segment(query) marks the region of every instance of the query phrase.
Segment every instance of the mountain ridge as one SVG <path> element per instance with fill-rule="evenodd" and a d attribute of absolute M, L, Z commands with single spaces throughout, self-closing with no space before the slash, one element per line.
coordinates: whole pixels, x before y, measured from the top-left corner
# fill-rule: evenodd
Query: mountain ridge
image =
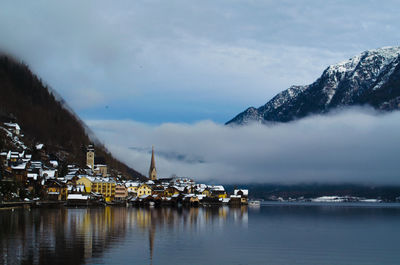
<path fill-rule="evenodd" d="M 292 86 L 285 90 L 279 93 L 264 105 L 258 108 L 251 107 L 240 113 L 225 124 L 243 125 L 254 122 L 262 123 L 279 122 L 288 122 L 302 118 L 310 115 L 326 113 L 335 108 L 359 105 L 369 105 L 380 111 L 390 111 L 400 109 L 400 47 L 384 47 L 378 49 L 365 51 L 345 61 L 327 67 L 316 81 L 309 85 L 299 86 Z"/>

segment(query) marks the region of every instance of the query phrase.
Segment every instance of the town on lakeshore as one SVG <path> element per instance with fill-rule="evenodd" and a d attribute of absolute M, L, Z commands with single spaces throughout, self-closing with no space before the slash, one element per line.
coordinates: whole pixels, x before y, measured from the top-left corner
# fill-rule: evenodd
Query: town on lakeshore
<path fill-rule="evenodd" d="M 45 145 L 41 143 L 36 143 L 32 151 L 23 142 L 24 136 L 18 123 L 4 123 L 0 128 L 0 130 L 4 130 L 6 134 L 16 147 L 15 150 L 1 150 L 0 161 L 4 169 L 0 174 L 0 178 L 3 188 L 0 192 L 0 201 L 3 207 L 21 204 L 44 205 L 50 205 L 57 204 L 71 206 L 116 205 L 126 205 L 143 206 L 166 205 L 206 206 L 223 205 L 239 206 L 248 204 L 248 189 L 234 189 L 233 194 L 228 194 L 223 185 L 210 185 L 196 183 L 193 179 L 180 177 L 161 178 L 157 177 L 154 148 L 153 146 L 147 180 L 129 180 L 122 175 L 111 176 L 109 166 L 104 163 L 96 163 L 94 145 L 87 145 L 86 150 L 86 167 L 80 167 L 75 164 L 69 164 L 61 170 L 59 161 L 47 153 Z"/>

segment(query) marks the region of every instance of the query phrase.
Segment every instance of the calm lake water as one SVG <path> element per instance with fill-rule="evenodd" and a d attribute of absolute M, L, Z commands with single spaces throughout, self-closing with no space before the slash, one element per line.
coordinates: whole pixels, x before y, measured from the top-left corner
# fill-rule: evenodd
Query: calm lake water
<path fill-rule="evenodd" d="M 362 264 L 400 264 L 400 204 L 288 204 L 270 203 L 257 208 L 246 207 L 238 208 L 139 208 L 112 207 L 81 209 L 70 208 L 19 210 L 0 210 L 0 264 L 192 264 L 305 264 L 309 265 Z"/>

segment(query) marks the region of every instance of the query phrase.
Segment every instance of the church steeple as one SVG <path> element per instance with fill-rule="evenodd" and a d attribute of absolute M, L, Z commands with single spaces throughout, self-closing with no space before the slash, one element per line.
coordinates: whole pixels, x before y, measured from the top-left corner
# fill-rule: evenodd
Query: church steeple
<path fill-rule="evenodd" d="M 152 180 L 156 180 L 157 178 L 157 173 L 155 165 L 154 150 L 154 145 L 152 148 L 152 154 L 150 167 L 149 172 L 149 178 Z"/>

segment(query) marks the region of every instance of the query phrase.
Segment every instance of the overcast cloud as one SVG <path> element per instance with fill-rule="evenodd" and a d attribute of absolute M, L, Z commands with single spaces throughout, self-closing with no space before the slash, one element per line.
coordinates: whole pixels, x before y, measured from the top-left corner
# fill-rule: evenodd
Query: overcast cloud
<path fill-rule="evenodd" d="M 400 112 L 380 115 L 369 109 L 352 109 L 325 116 L 315 116 L 292 123 L 267 126 L 255 124 L 244 127 L 232 127 L 220 125 L 209 121 L 205 121 L 191 125 L 187 124 L 166 123 L 159 126 L 152 126 L 131 121 L 88 121 L 89 125 L 111 150 L 119 158 L 146 175 L 149 167 L 151 146 L 155 145 L 157 170 L 161 177 L 168 177 L 173 174 L 195 178 L 198 181 L 206 181 L 227 183 L 246 182 L 277 183 L 298 183 L 303 182 L 375 184 L 399 184 L 400 130 Z"/>
<path fill-rule="evenodd" d="M 13 54 L 30 65 L 34 72 L 61 94 L 76 112 L 84 119 L 130 119 L 147 123 L 180 122 L 193 122 L 208 119 L 221 123 L 227 121 L 251 105 L 260 106 L 276 94 L 292 85 L 308 84 L 314 81 L 328 65 L 344 60 L 364 50 L 386 46 L 399 45 L 400 34 L 399 27 L 400 2 L 371 0 L 339 1 L 300 0 L 292 1 L 247 1 L 233 0 L 207 1 L 162 0 L 136 1 L 46 1 L 42 0 L 28 1 L 5 0 L 0 3 L 0 48 Z"/>

